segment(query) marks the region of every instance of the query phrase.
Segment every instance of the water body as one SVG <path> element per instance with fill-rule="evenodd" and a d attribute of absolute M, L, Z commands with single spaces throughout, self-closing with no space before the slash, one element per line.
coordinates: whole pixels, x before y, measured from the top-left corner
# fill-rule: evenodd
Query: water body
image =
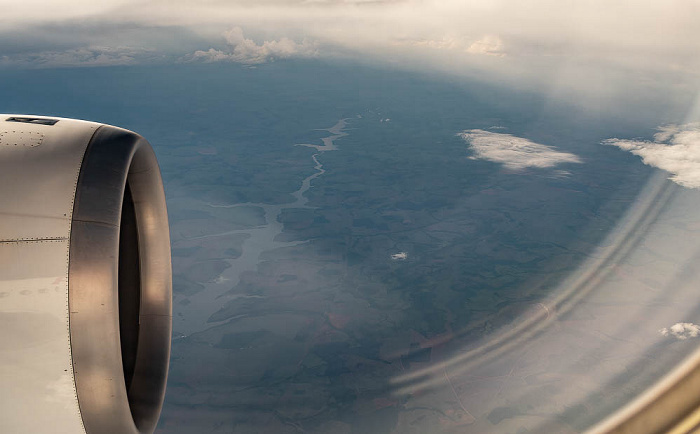
<path fill-rule="evenodd" d="M 277 220 L 283 210 L 291 208 L 309 208 L 305 194 L 312 186 L 311 182 L 326 172 L 318 157 L 325 152 L 338 150 L 335 141 L 347 135 L 344 131 L 348 119 L 341 119 L 334 126 L 318 131 L 327 131 L 332 134 L 321 139 L 323 145 L 305 144 L 294 145 L 314 148 L 317 152 L 311 156 L 316 172 L 304 179 L 298 189 L 291 194 L 296 200 L 289 204 L 275 205 L 260 203 L 240 203 L 228 205 L 207 204 L 208 207 L 217 208 L 257 207 L 263 210 L 266 224 L 259 227 L 228 231 L 216 234 L 206 235 L 197 238 L 221 237 L 237 234 L 245 234 L 249 236 L 243 243 L 241 255 L 237 258 L 228 260 L 230 266 L 213 282 L 205 284 L 205 289 L 189 298 L 187 305 L 175 305 L 174 331 L 178 339 L 205 330 L 219 323 L 208 321 L 211 316 L 230 300 L 241 298 L 265 298 L 261 295 L 230 294 L 230 289 L 239 284 L 241 274 L 248 271 L 255 271 L 264 252 L 276 249 L 295 246 L 307 242 L 303 241 L 284 242 L 276 241 L 276 237 L 283 233 L 284 225 Z"/>

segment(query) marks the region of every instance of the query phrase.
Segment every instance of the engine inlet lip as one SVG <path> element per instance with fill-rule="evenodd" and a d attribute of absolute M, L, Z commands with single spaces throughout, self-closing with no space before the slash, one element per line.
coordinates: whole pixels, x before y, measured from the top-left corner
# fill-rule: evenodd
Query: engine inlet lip
<path fill-rule="evenodd" d="M 162 407 L 169 361 L 172 320 L 172 293 L 170 247 L 167 214 L 160 172 L 151 146 L 138 134 L 111 126 L 101 126 L 94 134 L 86 150 L 77 183 L 71 224 L 68 289 L 71 352 L 77 397 L 86 433 L 149 433 L 154 430 Z M 119 267 L 122 208 L 129 193 L 135 219 L 138 259 L 136 269 L 140 303 L 136 304 L 138 324 L 125 329 L 136 330 L 138 343 L 134 354 L 130 355 L 129 381 L 125 381 L 125 374 L 120 333 L 120 311 L 119 307 L 120 273 Z"/>

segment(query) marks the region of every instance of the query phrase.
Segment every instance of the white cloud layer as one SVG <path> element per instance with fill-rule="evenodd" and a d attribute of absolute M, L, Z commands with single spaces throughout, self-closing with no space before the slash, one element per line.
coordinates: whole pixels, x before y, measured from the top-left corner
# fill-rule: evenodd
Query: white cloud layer
<path fill-rule="evenodd" d="M 625 140 L 616 138 L 605 140 L 603 144 L 616 146 L 635 155 L 640 156 L 645 164 L 662 169 L 671 173 L 670 179 L 680 185 L 690 188 L 700 188 L 700 123 L 696 122 L 680 125 L 668 125 L 659 128 L 659 132 L 654 135 L 654 141 Z"/>
<path fill-rule="evenodd" d="M 668 336 L 683 340 L 700 336 L 700 326 L 696 324 L 690 323 L 677 323 L 668 328 L 663 328 L 658 331 L 664 336 Z"/>
<path fill-rule="evenodd" d="M 469 143 L 470 147 L 474 154 L 473 158 L 491 161 L 502 164 L 508 169 L 519 171 L 528 168 L 550 168 L 565 163 L 582 163 L 581 159 L 574 154 L 558 151 L 552 147 L 508 134 L 492 132 L 479 129 L 464 130 L 459 136 Z"/>
<path fill-rule="evenodd" d="M 625 98 L 634 100 L 637 116 L 662 95 L 679 108 L 698 90 L 700 74 L 700 2 L 696 0 L 589 0 L 572 4 L 558 0 L 530 0 L 523 2 L 497 0 L 181 0 L 156 1 L 118 0 L 57 2 L 48 0 L 2 1 L 2 18 L 0 22 L 0 55 L 8 56 L 3 63 L 31 67 L 28 54 L 93 46 L 139 46 L 154 50 L 155 56 L 134 57 L 135 62 L 168 62 L 187 58 L 208 62 L 225 61 L 253 64 L 291 57 L 338 57 L 448 75 L 462 79 L 487 81 L 528 90 L 546 91 L 549 98 L 570 101 L 600 113 Z M 221 48 L 222 33 L 233 27 L 242 28 L 244 32 L 232 33 L 228 48 Z M 126 59 L 86 59 L 85 64 L 129 61 Z"/>
<path fill-rule="evenodd" d="M 437 39 L 400 39 L 394 42 L 398 45 L 410 46 L 433 50 L 447 51 L 451 51 L 453 55 L 464 55 L 464 53 L 502 57 L 506 55 L 505 45 L 503 41 L 499 36 L 490 34 L 481 37 L 477 39 L 451 34 L 441 36 Z"/>
<path fill-rule="evenodd" d="M 283 36 L 280 40 L 265 41 L 261 44 L 257 44 L 254 40 L 245 37 L 243 31 L 240 27 L 236 27 L 223 33 L 227 43 L 231 48 L 231 52 L 225 52 L 211 48 L 206 51 L 198 50 L 192 56 L 192 60 L 200 60 L 208 62 L 231 61 L 251 65 L 264 63 L 271 60 L 278 59 L 284 59 L 294 57 L 314 57 L 318 55 L 318 50 L 316 45 L 303 40 L 301 44 Z"/>
<path fill-rule="evenodd" d="M 44 51 L 36 53 L 29 53 L 24 55 L 11 57 L 6 55 L 0 57 L 0 65 L 9 66 L 21 66 L 34 68 L 57 67 L 92 66 L 101 66 L 128 65 L 137 63 L 137 59 L 144 56 L 148 50 L 137 49 L 126 47 L 82 47 L 60 51 Z"/>

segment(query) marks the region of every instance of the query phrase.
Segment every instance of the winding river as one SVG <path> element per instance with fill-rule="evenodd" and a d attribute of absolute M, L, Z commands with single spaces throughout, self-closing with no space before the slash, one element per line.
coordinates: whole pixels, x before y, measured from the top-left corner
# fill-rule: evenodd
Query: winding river
<path fill-rule="evenodd" d="M 258 207 L 263 210 L 266 224 L 253 228 L 248 228 L 209 235 L 205 237 L 218 237 L 236 234 L 245 234 L 249 236 L 242 245 L 242 254 L 238 257 L 227 261 L 230 266 L 213 282 L 205 283 L 204 290 L 188 298 L 186 305 L 178 304 L 174 306 L 174 324 L 175 340 L 207 329 L 219 323 L 207 322 L 210 317 L 230 300 L 247 297 L 266 297 L 262 295 L 231 294 L 229 290 L 238 284 L 242 273 L 256 270 L 262 254 L 267 251 L 302 244 L 307 241 L 282 242 L 275 239 L 283 232 L 283 224 L 277 220 L 283 209 L 296 208 L 309 208 L 305 194 L 312 186 L 312 181 L 325 173 L 323 165 L 318 158 L 322 153 L 338 150 L 334 142 L 347 134 L 344 130 L 347 124 L 347 119 L 341 119 L 334 126 L 320 131 L 328 131 L 331 135 L 321 139 L 323 145 L 305 144 L 294 145 L 313 148 L 317 151 L 311 156 L 316 172 L 304 179 L 299 188 L 291 194 L 296 200 L 291 203 L 276 205 L 261 203 L 240 203 L 228 205 L 207 204 L 206 206 L 217 208 Z"/>

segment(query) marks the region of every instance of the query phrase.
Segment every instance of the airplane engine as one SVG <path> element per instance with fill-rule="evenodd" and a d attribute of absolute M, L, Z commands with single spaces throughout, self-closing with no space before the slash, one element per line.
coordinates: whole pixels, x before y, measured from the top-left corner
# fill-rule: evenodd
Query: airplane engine
<path fill-rule="evenodd" d="M 172 286 L 168 221 L 160 170 L 150 144 L 138 134 L 111 126 L 76 120 L 38 116 L 0 115 L 0 353 L 0 433 L 149 433 L 155 429 L 163 401 L 170 353 Z"/>

